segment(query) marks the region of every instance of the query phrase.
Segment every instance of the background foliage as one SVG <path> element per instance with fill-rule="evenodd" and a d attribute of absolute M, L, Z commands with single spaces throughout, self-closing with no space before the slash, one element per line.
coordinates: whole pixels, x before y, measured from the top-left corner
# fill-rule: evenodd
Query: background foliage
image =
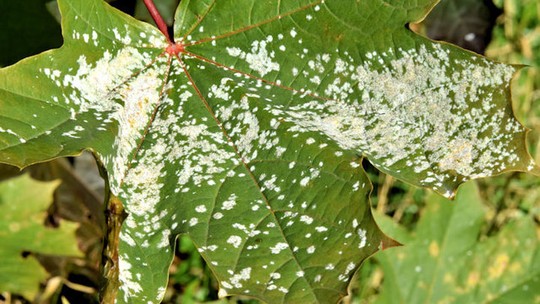
<path fill-rule="evenodd" d="M 503 302 L 509 298 L 516 303 L 529 303 L 540 300 L 539 283 L 540 262 L 526 256 L 539 252 L 538 246 L 540 214 L 540 179 L 529 175 L 513 173 L 469 184 L 462 190 L 475 193 L 453 203 L 449 202 L 425 190 L 412 187 L 383 174 L 364 164 L 374 184 L 373 206 L 377 211 L 381 227 L 389 234 L 403 243 L 416 245 L 391 250 L 375 255 L 357 274 L 357 278 L 351 287 L 352 295 L 344 302 L 353 303 L 391 302 L 396 297 L 406 297 L 400 299 L 422 299 L 422 277 L 445 279 L 444 272 L 425 273 L 432 261 L 418 258 L 425 254 L 447 256 L 453 250 L 459 251 L 457 259 L 440 263 L 458 265 L 452 274 L 457 282 L 486 291 L 484 301 L 493 293 L 476 281 L 488 281 L 490 274 L 495 277 L 512 278 L 520 268 L 527 270 L 526 277 L 530 284 L 507 283 L 495 282 L 494 291 L 519 285 L 511 293 L 493 298 L 494 302 Z M 514 79 L 513 96 L 515 114 L 525 125 L 534 130 L 530 134 L 529 147 L 534 158 L 540 162 L 540 74 L 540 4 L 534 0 L 516 0 L 496 1 L 495 6 L 505 11 L 500 17 L 492 5 L 480 5 L 487 1 L 459 0 L 444 0 L 423 24 L 410 26 L 415 30 L 437 39 L 449 40 L 501 61 L 530 65 Z M 35 295 L 2 292 L 1 299 L 8 302 L 60 303 L 63 299 L 71 303 L 95 303 L 99 269 L 100 241 L 103 234 L 102 189 L 95 166 L 89 158 L 77 158 L 33 166 L 26 170 L 35 178 L 43 180 L 61 179 L 62 183 L 55 193 L 54 200 L 44 221 L 47 226 L 58 226 L 66 219 L 80 223 L 77 233 L 79 247 L 85 254 L 85 258 L 38 255 L 37 259 L 49 274 L 49 279 L 41 282 L 40 291 Z M 0 0 L 0 15 L 5 21 L 0 28 L 0 47 L 0 65 L 9 65 L 29 55 L 61 44 L 54 2 L 35 0 L 22 2 L 18 1 Z M 164 303 L 231 302 L 257 302 L 244 298 L 217 299 L 217 284 L 188 238 L 180 238 L 172 267 L 169 286 Z M 436 239 L 436 233 L 428 235 L 434 229 L 448 230 L 460 228 L 434 220 L 448 212 L 453 212 L 465 218 L 475 205 L 477 210 L 474 230 L 467 230 L 469 238 L 457 238 L 446 246 L 436 245 L 426 240 Z M 505 238 L 516 239 L 524 244 L 512 255 L 523 254 L 523 260 L 516 264 L 502 258 L 495 245 Z M 397 278 L 418 283 L 418 294 L 409 294 L 392 287 L 396 278 L 388 273 L 394 267 L 404 267 L 403 275 Z M 141 1 L 111 1 L 112 4 L 143 20 L 149 20 Z M 443 289 L 436 289 L 434 283 L 425 288 L 430 295 L 427 299 L 440 299 L 452 303 L 462 299 Z M 162 4 L 161 10 L 170 23 L 178 1 L 155 1 Z M 471 274 L 475 271 L 458 273 L 477 260 L 488 260 L 484 270 L 478 270 L 478 278 Z M 7 179 L 19 174 L 16 169 L 2 165 L 0 169 L 0 179 Z M 406 261 L 397 266 L 392 264 L 408 255 L 416 256 L 416 260 Z M 496 23 L 492 33 L 489 25 L 492 20 Z M 12 41 L 22 41 L 11 47 Z"/>

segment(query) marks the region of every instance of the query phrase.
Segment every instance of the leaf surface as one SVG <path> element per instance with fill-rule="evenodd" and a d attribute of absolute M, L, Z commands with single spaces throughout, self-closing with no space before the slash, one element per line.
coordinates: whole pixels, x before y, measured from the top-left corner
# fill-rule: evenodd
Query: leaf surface
<path fill-rule="evenodd" d="M 534 166 L 524 147 L 525 129 L 513 118 L 508 99 L 508 82 L 515 68 L 495 63 L 448 45 L 435 44 L 412 34 L 402 25 L 422 17 L 435 4 L 431 1 L 410 2 L 394 1 L 182 1 L 176 13 L 175 38 L 186 50 L 175 57 L 164 51 L 168 44 L 155 28 L 125 16 L 98 0 L 59 1 L 66 44 L 60 49 L 34 57 L 0 71 L 0 143 L 0 160 L 19 166 L 91 149 L 107 169 L 111 193 L 123 202 L 128 213 L 120 237 L 121 302 L 158 302 L 163 296 L 176 235 L 188 234 L 220 281 L 220 295 L 247 294 L 272 303 L 334 303 L 345 294 L 348 281 L 363 260 L 375 252 L 385 237 L 373 222 L 368 201 L 371 185 L 360 164 L 364 156 L 380 169 L 413 184 L 429 187 L 451 197 L 461 181 L 511 170 L 527 170 Z"/>
<path fill-rule="evenodd" d="M 39 284 L 47 278 L 47 273 L 33 255 L 38 254 L 72 256 L 81 256 L 82 254 L 78 248 L 75 233 L 78 225 L 74 223 L 62 222 L 59 228 L 50 228 L 43 225 L 46 215 L 46 211 L 52 201 L 52 195 L 59 182 L 40 182 L 32 180 L 27 174 L 0 183 L 0 236 L 0 261 L 0 291 L 21 294 L 31 301 L 39 290 Z"/>
<path fill-rule="evenodd" d="M 486 213 L 475 183 L 471 182 L 464 185 L 458 194 L 455 203 L 431 194 L 427 199 L 428 203 L 415 231 L 404 243 L 404 247 L 394 248 L 379 253 L 374 257 L 381 263 L 385 275 L 382 291 L 375 303 L 528 303 L 539 297 L 540 259 L 540 243 L 537 232 L 537 226 L 531 216 L 525 216 L 508 224 L 494 236 L 482 241 L 478 241 Z M 393 236 L 385 227 L 388 222 L 380 222 L 383 230 Z"/>

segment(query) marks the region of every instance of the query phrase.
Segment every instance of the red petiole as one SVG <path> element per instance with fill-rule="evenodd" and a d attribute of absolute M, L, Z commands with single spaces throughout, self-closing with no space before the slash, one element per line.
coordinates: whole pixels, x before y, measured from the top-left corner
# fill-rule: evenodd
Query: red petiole
<path fill-rule="evenodd" d="M 170 37 L 167 26 L 161 15 L 157 9 L 155 5 L 153 0 L 144 0 L 144 4 L 145 4 L 149 12 L 156 24 L 158 28 L 163 34 L 166 38 L 169 44 L 165 51 L 171 55 L 176 55 L 184 51 L 184 47 L 183 43 L 175 43 Z"/>

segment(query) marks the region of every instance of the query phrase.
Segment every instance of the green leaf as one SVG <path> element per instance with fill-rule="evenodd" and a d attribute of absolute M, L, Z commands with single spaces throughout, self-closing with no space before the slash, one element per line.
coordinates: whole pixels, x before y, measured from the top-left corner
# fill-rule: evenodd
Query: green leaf
<path fill-rule="evenodd" d="M 31 300 L 39 290 L 39 284 L 49 276 L 32 254 L 72 256 L 81 256 L 82 254 L 78 248 L 75 234 L 78 224 L 66 222 L 62 222 L 59 228 L 51 228 L 43 226 L 46 216 L 46 211 L 52 201 L 52 195 L 59 182 L 40 182 L 33 180 L 26 174 L 0 183 L 0 235 L 0 261 L 0 291 L 20 294 Z"/>
<path fill-rule="evenodd" d="M 537 233 L 537 227 L 532 217 L 526 216 L 509 223 L 496 235 L 485 240 L 478 240 L 485 217 L 485 211 L 475 183 L 464 184 L 454 203 L 434 195 L 429 195 L 427 206 L 410 241 L 405 242 L 405 246 L 391 249 L 379 253 L 374 257 L 381 263 L 385 276 L 381 294 L 374 303 L 528 303 L 539 296 L 540 279 L 540 243 Z M 381 225 L 384 231 L 388 231 Z"/>
<path fill-rule="evenodd" d="M 420 19 L 434 5 L 434 1 L 278 1 L 182 1 L 176 13 L 175 38 L 185 49 L 176 57 L 166 52 L 167 42 L 155 28 L 126 16 L 98 0 L 59 1 L 65 41 L 63 48 L 27 59 L 14 66 L 0 70 L 0 161 L 21 166 L 91 149 L 107 169 L 111 194 L 123 202 L 128 215 L 120 233 L 120 302 L 158 302 L 163 296 L 176 235 L 188 234 L 220 282 L 220 296 L 243 293 L 271 303 L 334 303 L 345 295 L 348 283 L 358 266 L 386 240 L 371 218 L 368 197 L 372 187 L 360 164 L 364 155 L 378 168 L 412 184 L 429 187 L 451 197 L 461 181 L 511 170 L 529 170 L 534 166 L 524 146 L 525 130 L 514 118 L 507 98 L 514 67 L 489 61 L 452 46 L 437 44 L 412 34 L 404 26 L 407 22 Z"/>

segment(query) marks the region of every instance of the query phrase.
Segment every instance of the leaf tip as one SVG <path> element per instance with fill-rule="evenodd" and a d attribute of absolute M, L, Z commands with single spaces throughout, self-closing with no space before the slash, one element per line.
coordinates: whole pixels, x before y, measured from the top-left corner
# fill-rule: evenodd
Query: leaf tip
<path fill-rule="evenodd" d="M 379 249 L 383 251 L 390 248 L 395 247 L 399 247 L 404 245 L 401 243 L 387 236 L 385 236 L 381 241 L 379 247 Z"/>

